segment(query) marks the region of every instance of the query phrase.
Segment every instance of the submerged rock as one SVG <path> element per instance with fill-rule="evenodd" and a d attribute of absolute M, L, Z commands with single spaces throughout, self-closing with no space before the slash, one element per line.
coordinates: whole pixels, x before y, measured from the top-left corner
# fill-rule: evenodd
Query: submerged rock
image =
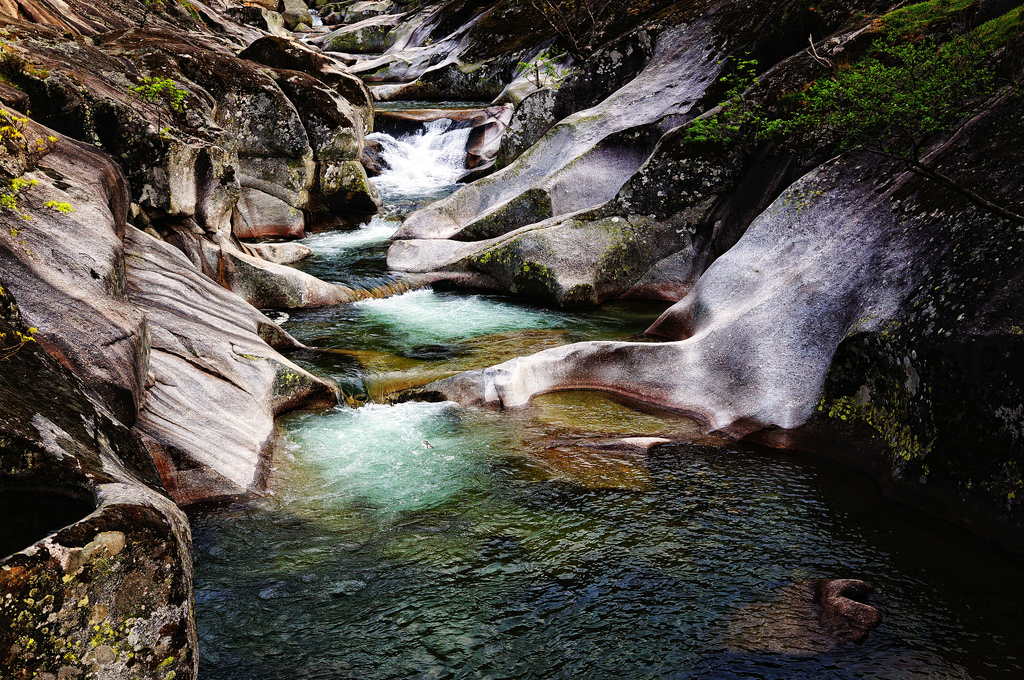
<path fill-rule="evenodd" d="M 871 630 L 881 623 L 881 613 L 869 600 L 877 604 L 877 598 L 871 597 L 873 587 L 862 581 L 854 579 L 822 579 L 796 583 L 776 589 L 771 600 L 747 605 L 730 615 L 727 620 L 727 643 L 734 651 L 782 654 L 792 656 L 809 656 L 829 652 L 844 644 L 863 642 Z"/>

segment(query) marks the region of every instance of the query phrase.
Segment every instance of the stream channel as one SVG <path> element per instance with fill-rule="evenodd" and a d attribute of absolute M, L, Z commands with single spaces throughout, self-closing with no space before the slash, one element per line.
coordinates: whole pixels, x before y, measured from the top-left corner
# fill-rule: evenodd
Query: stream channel
<path fill-rule="evenodd" d="M 502 412 L 437 403 L 374 404 L 388 391 L 577 340 L 635 338 L 666 305 L 618 302 L 587 311 L 557 311 L 498 296 L 423 290 L 291 315 L 283 327 L 315 350 L 292 354 L 293 361 L 340 384 L 359 405 L 285 417 L 264 498 L 192 510 L 201 677 L 205 680 L 407 680 L 425 678 L 617 679 L 622 678 L 1024 678 L 1024 615 L 1021 610 L 1022 562 L 973 536 L 889 500 L 865 477 L 820 459 L 703 436 L 693 422 L 593 392 L 552 394 L 536 399 L 529 408 Z M 376 133 L 393 167 L 375 180 L 386 200 L 385 212 L 355 231 L 316 234 L 303 241 L 317 253 L 303 268 L 322 278 L 357 286 L 375 285 L 387 277 L 384 259 L 390 236 L 410 209 L 450 193 L 462 169 L 467 130 L 448 130 L 444 119 L 403 140 Z M 804 629 L 815 624 L 802 582 L 822 578 L 859 578 L 875 585 L 883 622 L 860 644 L 833 645 Z M 681 442 L 638 453 L 601 447 L 610 439 L 655 434 Z"/>

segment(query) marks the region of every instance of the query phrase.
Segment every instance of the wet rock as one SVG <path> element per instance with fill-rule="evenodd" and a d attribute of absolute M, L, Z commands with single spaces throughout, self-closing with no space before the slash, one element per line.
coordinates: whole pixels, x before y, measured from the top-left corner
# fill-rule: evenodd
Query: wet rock
<path fill-rule="evenodd" d="M 474 125 L 467 143 L 467 154 L 466 167 L 472 169 L 480 169 L 494 162 L 502 139 L 512 115 L 513 110 L 511 106 L 491 107 L 485 110 L 487 117 L 482 123 Z"/>
<path fill-rule="evenodd" d="M 269 262 L 280 264 L 291 264 L 313 256 L 314 252 L 306 246 L 298 243 L 257 243 L 253 244 L 246 244 L 245 248 L 250 249 L 263 259 Z"/>
<path fill-rule="evenodd" d="M 232 7 L 227 10 L 228 15 L 236 21 L 259 29 L 272 35 L 286 38 L 291 37 L 291 33 L 286 30 L 284 17 L 274 9 L 257 6 L 245 6 L 241 7 Z M 269 0 L 268 5 L 274 2 Z"/>
<path fill-rule="evenodd" d="M 368 140 L 365 144 L 362 156 L 360 160 L 366 172 L 367 176 L 372 177 L 378 176 L 382 172 L 390 167 L 383 155 L 383 146 L 378 140 Z"/>
<path fill-rule="evenodd" d="M 167 239 L 183 252 L 195 268 L 258 309 L 288 309 L 331 305 L 354 301 L 360 297 L 348 288 L 323 281 L 304 272 L 250 255 L 228 238 L 215 243 L 181 225 L 174 225 Z"/>
<path fill-rule="evenodd" d="M 232 233 L 237 237 L 243 239 L 255 239 L 271 237 L 300 238 L 305 237 L 305 221 L 302 210 L 294 207 L 284 200 L 253 188 L 246 188 L 241 191 L 232 215 Z"/>
<path fill-rule="evenodd" d="M 372 123 L 368 93 L 360 81 L 344 73 L 334 61 L 288 41 L 266 36 L 243 55 L 253 58 L 240 60 L 199 36 L 182 37 L 168 32 L 133 30 L 107 35 L 98 44 L 45 41 L 31 32 L 14 47 L 45 58 L 51 74 L 45 78 L 25 73 L 19 81 L 32 98 L 35 113 L 77 136 L 99 142 L 112 152 L 128 176 L 134 201 L 153 218 L 163 215 L 193 219 L 214 243 L 235 234 L 244 237 L 295 237 L 303 235 L 307 209 L 325 213 L 335 207 L 347 216 L 376 210 L 376 191 L 364 181 L 347 184 L 341 192 L 336 181 L 327 196 L 321 196 L 321 175 L 352 177 L 320 165 L 360 158 L 363 133 Z M 186 92 L 186 111 L 174 113 L 140 100 L 131 92 L 142 73 L 167 76 Z M 295 69 L 268 71 L 258 60 Z"/>
<path fill-rule="evenodd" d="M 301 23 L 307 27 L 312 24 L 312 19 L 308 8 L 303 0 L 281 0 L 281 5 L 282 9 L 281 14 L 287 27 L 292 30 L 296 30 Z"/>
<path fill-rule="evenodd" d="M 334 213 L 344 212 L 355 215 L 369 215 L 377 212 L 382 205 L 382 200 L 376 188 L 370 181 L 363 166 L 359 161 L 329 162 L 321 164 L 319 179 L 321 200 L 328 210 Z"/>
<path fill-rule="evenodd" d="M 667 130 L 660 121 L 677 119 L 680 123 L 706 89 L 717 77 L 720 66 L 709 60 L 714 12 L 691 25 L 669 30 L 660 37 L 659 52 L 642 74 L 593 109 L 575 114 L 558 123 L 547 135 L 510 166 L 410 216 L 395 238 L 444 238 L 489 211 L 530 190 L 543 190 L 551 196 L 553 215 L 561 215 L 594 206 L 612 198 L 623 184 L 646 160 L 661 135 Z"/>
<path fill-rule="evenodd" d="M 272 437 L 274 416 L 304 403 L 332 403 L 334 398 L 333 388 L 294 365 L 267 345 L 265 338 L 282 347 L 298 345 L 258 311 L 198 272 L 179 250 L 130 227 L 128 233 L 130 298 L 148 317 L 152 335 L 151 378 L 146 405 L 135 428 L 149 444 L 169 493 L 179 504 L 261 490 L 264 458 Z"/>
<path fill-rule="evenodd" d="M 346 7 L 344 13 L 344 23 L 353 24 L 370 18 L 393 13 L 397 10 L 397 5 L 389 0 L 381 0 L 377 1 L 367 0 L 363 0 L 351 4 Z"/>
<path fill-rule="evenodd" d="M 903 239 L 909 228 L 891 206 L 891 195 L 877 193 L 872 182 L 850 182 L 851 175 L 874 176 L 878 163 L 860 157 L 836 162 L 804 177 L 753 223 L 737 244 L 707 270 L 684 300 L 668 310 L 648 332 L 685 340 L 657 345 L 605 342 L 586 343 L 548 351 L 486 370 L 481 374 L 451 379 L 452 398 L 478 400 L 510 406 L 526 403 L 531 395 L 562 385 L 606 386 L 650 402 L 697 412 L 712 429 L 730 428 L 741 434 L 773 423 L 787 429 L 804 423 L 816 408 L 824 375 L 835 349 L 852 327 L 877 324 L 894 313 L 912 285 L 915 242 Z M 777 324 L 779 318 L 808 320 L 802 324 Z M 823 280 L 828 280 L 828 295 L 821 294 Z M 929 218 L 914 215 L 909 224 Z M 472 398 L 461 391 L 471 385 Z"/>
<path fill-rule="evenodd" d="M 629 220 L 614 217 L 595 220 L 566 220 L 554 226 L 517 233 L 469 259 L 470 267 L 487 275 L 501 283 L 510 292 L 551 299 L 561 306 L 596 304 L 619 296 L 634 283 L 635 272 L 654 265 L 664 253 L 678 251 L 686 246 L 684 230 L 638 217 Z"/>
<path fill-rule="evenodd" d="M 819 618 L 823 627 L 833 639 L 844 641 L 859 642 L 863 641 L 871 630 L 882 621 L 881 613 L 877 609 L 866 602 L 867 598 L 874 590 L 872 586 L 862 581 L 853 579 L 818 580 L 814 586 L 815 601 L 820 611 Z"/>

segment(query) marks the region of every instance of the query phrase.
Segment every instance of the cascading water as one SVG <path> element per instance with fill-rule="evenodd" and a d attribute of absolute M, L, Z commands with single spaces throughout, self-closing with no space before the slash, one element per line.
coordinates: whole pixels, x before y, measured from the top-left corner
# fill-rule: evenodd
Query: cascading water
<path fill-rule="evenodd" d="M 201 677 L 205 680 L 400 680 L 436 678 L 598 679 L 647 678 L 910 679 L 1019 679 L 1024 633 L 1016 600 L 1004 593 L 1022 578 L 1021 566 L 969 536 L 882 499 L 871 482 L 827 463 L 703 437 L 692 422 L 594 393 L 544 395 L 527 409 L 500 412 L 429 403 L 378 404 L 294 415 L 285 420 L 266 499 L 193 513 Z M 625 339 L 644 329 L 665 306 L 618 303 L 573 313 L 543 309 L 498 297 L 421 290 L 386 299 L 293 313 L 284 327 L 313 350 L 292 355 L 294 360 L 364 398 L 581 339 Z M 304 267 L 330 281 L 355 282 L 386 276 L 382 260 L 399 214 L 450 191 L 461 172 L 468 131 L 437 120 L 420 133 L 397 139 L 376 133 L 390 168 L 376 180 L 391 212 L 355 231 L 318 234 L 305 240 L 317 255 Z M 836 645 L 785 637 L 806 623 L 807 607 L 792 599 L 790 584 L 831 577 L 860 577 L 880 588 L 884 621 L 862 644 Z M 610 439 L 656 435 L 688 442 L 643 453 L 606 446 Z"/>
<path fill-rule="evenodd" d="M 367 139 L 379 142 L 382 147 L 382 155 L 389 166 L 373 181 L 381 192 L 399 197 L 414 197 L 422 199 L 437 199 L 439 191 L 450 189 L 465 171 L 466 147 L 471 130 L 467 127 L 457 127 L 451 120 L 443 118 L 426 123 L 422 131 L 397 138 L 381 133 L 371 133 Z"/>
<path fill-rule="evenodd" d="M 385 169 L 373 181 L 385 200 L 385 207 L 381 215 L 374 216 L 369 223 L 354 231 L 316 234 L 302 241 L 318 256 L 300 265 L 304 270 L 324 280 L 356 286 L 372 285 L 386 274 L 383 263 L 387 242 L 399 226 L 402 215 L 426 202 L 446 196 L 458 187 L 457 180 L 465 171 L 466 144 L 470 133 L 470 128 L 458 128 L 450 119 L 439 119 L 428 123 L 419 132 L 395 137 L 386 133 L 371 133 L 366 139 L 378 142 Z"/>

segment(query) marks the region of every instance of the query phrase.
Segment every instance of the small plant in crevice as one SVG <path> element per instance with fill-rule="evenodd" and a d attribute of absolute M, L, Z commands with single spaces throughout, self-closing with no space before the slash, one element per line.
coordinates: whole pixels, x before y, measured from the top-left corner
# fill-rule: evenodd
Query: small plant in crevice
<path fill-rule="evenodd" d="M 153 77 L 148 76 L 141 79 L 140 84 L 132 88 L 131 92 L 141 100 L 154 104 L 157 109 L 157 130 L 161 137 L 166 138 L 169 134 L 169 128 L 163 127 L 163 105 L 170 109 L 171 114 L 184 112 L 187 108 L 186 98 L 188 91 L 177 86 L 171 78 Z"/>
<path fill-rule="evenodd" d="M 6 361 L 16 354 L 20 349 L 30 342 L 36 342 L 34 335 L 38 330 L 34 327 L 30 327 L 24 332 L 15 328 L 8 330 L 0 330 L 0 361 Z M 4 288 L 0 285 L 0 295 L 4 295 Z"/>
<path fill-rule="evenodd" d="M 758 113 L 749 103 L 745 94 L 756 81 L 757 63 L 755 59 L 732 58 L 731 71 L 718 80 L 728 88 L 716 114 L 697 118 L 687 127 L 685 139 L 690 142 L 715 142 L 726 145 L 749 137 L 751 123 L 758 123 Z"/>
<path fill-rule="evenodd" d="M 25 194 L 39 183 L 37 179 L 24 177 L 26 173 L 30 172 L 37 166 L 40 159 L 54 148 L 58 140 L 52 135 L 29 141 L 25 134 L 25 128 L 28 118 L 16 115 L 0 108 L 0 209 L 13 212 L 26 221 L 31 217 L 23 211 L 21 201 Z M 48 201 L 45 206 L 65 214 L 75 211 L 70 204 L 54 201 Z M 16 235 L 16 230 L 12 229 L 12 235 Z"/>
<path fill-rule="evenodd" d="M 528 62 L 518 62 L 519 73 L 526 73 L 527 77 L 531 77 L 538 88 L 543 87 L 542 75 L 556 80 L 560 75 L 560 71 L 553 57 L 551 51 L 545 51 L 536 56 L 534 59 Z"/>
<path fill-rule="evenodd" d="M 27 77 L 45 79 L 49 76 L 49 70 L 44 67 L 33 64 L 17 53 L 4 49 L 0 54 L 0 80 L 20 90 L 19 83 Z"/>

